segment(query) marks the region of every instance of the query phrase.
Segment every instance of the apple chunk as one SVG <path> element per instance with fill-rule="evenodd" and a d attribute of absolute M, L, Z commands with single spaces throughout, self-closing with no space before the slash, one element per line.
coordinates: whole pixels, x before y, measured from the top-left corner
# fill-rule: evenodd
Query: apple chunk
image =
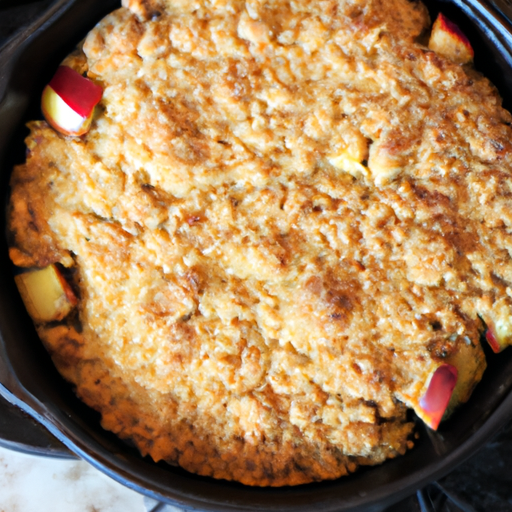
<path fill-rule="evenodd" d="M 499 353 L 512 344 L 511 324 L 509 319 L 502 320 L 501 318 L 497 318 L 495 322 L 491 321 L 487 321 L 487 328 L 485 332 L 485 337 L 487 341 L 494 353 Z"/>
<path fill-rule="evenodd" d="M 440 345 L 430 344 L 431 354 L 431 359 L 419 359 L 420 366 L 411 365 L 410 383 L 395 390 L 395 396 L 406 405 L 414 410 L 417 416 L 427 425 L 436 431 L 441 421 L 447 419 L 456 408 L 468 401 L 475 387 L 481 379 L 486 367 L 485 354 L 475 332 L 473 341 L 469 336 L 458 336 L 454 340 L 451 335 L 448 339 L 436 338 Z"/>
<path fill-rule="evenodd" d="M 102 88 L 70 67 L 60 66 L 52 79 L 42 92 L 41 106 L 44 117 L 53 128 L 63 134 L 77 136 L 85 134 L 90 128 L 94 113 L 94 109 L 101 99 L 103 92 Z"/>
<path fill-rule="evenodd" d="M 511 308 L 507 299 L 501 299 L 492 303 L 492 309 L 482 312 L 480 315 L 485 325 L 486 329 L 484 334 L 487 341 L 494 353 L 499 353 L 512 344 L 512 323 Z"/>
<path fill-rule="evenodd" d="M 78 302 L 77 298 L 70 286 L 56 265 L 52 264 L 44 268 L 23 273 L 15 276 L 15 281 L 26 308 L 28 312 L 35 322 L 48 322 L 61 320 L 68 315 Z"/>
<path fill-rule="evenodd" d="M 498 339 L 491 328 L 488 328 L 485 333 L 485 337 L 487 341 L 494 353 L 498 353 L 502 351 L 507 345 L 502 345 L 498 340 Z"/>
<path fill-rule="evenodd" d="M 430 428 L 436 430 L 448 406 L 457 382 L 458 372 L 455 366 L 448 364 L 443 364 L 437 368 L 431 378 L 430 382 L 426 391 L 419 401 L 420 411 L 418 411 L 421 418 Z"/>
<path fill-rule="evenodd" d="M 436 20 L 432 28 L 430 39 L 428 45 L 429 49 L 451 60 L 456 63 L 465 64 L 473 61 L 474 53 L 472 46 L 467 38 L 457 25 L 452 22 L 441 13 Z"/>

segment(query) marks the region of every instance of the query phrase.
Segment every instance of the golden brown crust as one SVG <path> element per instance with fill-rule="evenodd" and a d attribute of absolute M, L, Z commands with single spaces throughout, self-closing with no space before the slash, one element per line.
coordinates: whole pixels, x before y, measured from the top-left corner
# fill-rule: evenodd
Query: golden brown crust
<path fill-rule="evenodd" d="M 21 165 L 14 170 L 11 179 L 11 196 L 9 210 L 9 228 L 11 239 L 10 256 L 15 265 L 22 267 L 43 267 L 57 261 L 69 267 L 73 262 L 67 250 L 59 249 L 47 221 L 47 214 L 49 207 L 47 200 L 48 196 L 39 189 L 41 176 L 52 169 L 53 162 L 49 161 L 42 162 L 40 167 L 37 160 L 33 160 L 31 166 Z M 30 153 L 43 139 L 40 129 L 48 128 L 45 123 L 37 122 L 33 125 L 32 137 L 27 142 L 27 155 L 30 160 Z M 51 182 L 46 182 L 46 189 L 51 188 Z"/>
<path fill-rule="evenodd" d="M 338 447 L 320 439 L 316 442 L 306 442 L 299 428 L 295 427 L 286 439 L 270 438 L 256 444 L 246 441 L 241 435 L 212 443 L 211 424 L 219 421 L 214 414 L 203 413 L 203 418 L 197 418 L 189 404 L 178 404 L 172 393 L 155 396 L 131 381 L 127 387 L 125 379 L 117 379 L 102 359 L 87 357 L 86 340 L 71 327 L 59 326 L 39 329 L 39 334 L 61 374 L 71 382 L 79 383 L 78 396 L 90 406 L 102 412 L 102 426 L 123 438 L 134 442 L 144 455 L 149 453 L 156 460 L 163 459 L 172 464 L 178 464 L 188 470 L 202 475 L 237 480 L 250 485 L 295 485 L 339 477 L 354 471 L 358 464 L 374 464 L 383 458 L 348 456 Z M 366 421 L 353 422 L 343 435 L 353 438 L 349 443 L 364 453 L 366 447 L 378 443 L 390 445 L 387 457 L 405 453 L 411 424 L 403 423 L 405 408 L 399 406 L 398 413 L 402 421 L 401 425 L 393 421 L 383 422 L 378 428 Z M 182 417 L 184 408 L 188 409 L 186 417 Z M 172 420 L 172 429 L 166 424 Z M 359 406 L 354 404 L 353 414 Z M 375 410 L 374 404 L 366 408 Z"/>
<path fill-rule="evenodd" d="M 40 122 L 32 123 L 27 163 L 14 169 L 9 223 L 13 239 L 11 255 L 19 266 L 43 266 L 53 261 L 76 268 L 81 334 L 69 326 L 40 325 L 39 332 L 61 373 L 76 386 L 79 397 L 102 413 L 103 426 L 136 443 L 141 452 L 204 475 L 256 485 L 293 485 L 343 476 L 362 464 L 375 464 L 405 452 L 413 426 L 406 418 L 406 407 L 417 407 L 434 370 L 446 361 L 458 367 L 460 376 L 452 406 L 467 400 L 486 366 L 479 340 L 483 326 L 478 316 L 510 318 L 512 270 L 510 248 L 511 119 L 492 86 L 477 73 L 443 59 L 416 42 L 430 22 L 420 2 L 378 0 L 331 2 L 158 2 L 132 0 L 99 23 L 82 45 L 87 62 L 78 53 L 68 60 L 104 86 L 104 96 L 91 131 L 81 139 L 65 139 Z"/>

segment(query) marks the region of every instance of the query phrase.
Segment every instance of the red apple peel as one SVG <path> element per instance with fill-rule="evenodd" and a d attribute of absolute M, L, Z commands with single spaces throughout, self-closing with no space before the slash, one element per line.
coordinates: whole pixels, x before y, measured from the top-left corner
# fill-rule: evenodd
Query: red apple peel
<path fill-rule="evenodd" d="M 493 331 L 489 328 L 488 328 L 485 333 L 485 337 L 494 353 L 499 353 L 502 349 L 504 347 L 501 347 Z"/>
<path fill-rule="evenodd" d="M 430 381 L 427 391 L 420 400 L 419 404 L 424 413 L 427 425 L 434 430 L 436 430 L 445 412 L 450 400 L 457 382 L 458 372 L 455 366 L 448 364 L 443 364 L 435 371 Z"/>
<path fill-rule="evenodd" d="M 78 304 L 78 299 L 70 285 L 67 280 L 57 266 L 55 266 L 55 271 L 67 299 L 73 308 Z"/>
<path fill-rule="evenodd" d="M 52 88 L 65 102 L 70 107 L 78 114 L 83 117 L 88 117 L 98 102 L 101 100 L 103 92 L 102 88 L 91 80 L 84 77 L 72 68 L 65 66 L 60 66 L 48 86 Z"/>
<path fill-rule="evenodd" d="M 73 69 L 66 66 L 60 66 L 51 81 L 43 90 L 41 101 L 41 108 L 47 123 L 60 133 L 70 136 L 80 136 L 86 134 L 90 129 L 94 115 L 96 104 L 101 100 L 103 93 L 102 88 Z"/>
<path fill-rule="evenodd" d="M 430 39 L 428 45 L 429 49 L 434 51 L 457 63 L 466 64 L 473 61 L 474 57 L 474 51 L 469 40 L 456 24 L 452 22 L 441 13 L 440 13 L 433 26 Z"/>
<path fill-rule="evenodd" d="M 441 27 L 460 39 L 461 41 L 466 47 L 470 54 L 474 57 L 474 51 L 471 44 L 469 40 L 459 27 L 453 22 L 441 13 L 438 16 L 438 20 Z"/>

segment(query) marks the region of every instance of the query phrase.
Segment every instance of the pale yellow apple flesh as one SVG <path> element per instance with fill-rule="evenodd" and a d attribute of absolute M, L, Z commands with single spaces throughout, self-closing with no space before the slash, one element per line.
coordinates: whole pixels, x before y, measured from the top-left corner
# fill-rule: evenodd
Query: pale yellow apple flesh
<path fill-rule="evenodd" d="M 451 60 L 456 63 L 462 64 L 466 64 L 473 61 L 474 53 L 472 46 L 467 38 L 457 25 L 446 18 L 443 14 L 439 14 L 432 28 L 431 36 L 428 45 L 429 49 Z"/>
<path fill-rule="evenodd" d="M 30 271 L 15 276 L 15 281 L 26 308 L 28 312 L 35 322 L 44 322 L 59 321 L 66 317 L 77 304 L 77 299 L 71 288 L 57 267 L 53 264 L 41 269 Z"/>
<path fill-rule="evenodd" d="M 48 124 L 61 133 L 68 135 L 79 136 L 84 134 L 89 130 L 94 113 L 93 109 L 88 117 L 83 117 L 74 111 L 50 86 L 46 86 L 43 92 L 41 103 L 42 112 Z"/>

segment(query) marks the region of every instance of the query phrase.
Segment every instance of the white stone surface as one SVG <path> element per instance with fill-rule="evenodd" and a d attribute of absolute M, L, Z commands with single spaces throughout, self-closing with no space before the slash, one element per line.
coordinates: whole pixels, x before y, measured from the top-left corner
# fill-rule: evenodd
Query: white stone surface
<path fill-rule="evenodd" d="M 0 447 L 0 512 L 145 512 L 146 508 L 141 495 L 117 483 L 85 462 L 53 459 L 22 454 Z"/>

